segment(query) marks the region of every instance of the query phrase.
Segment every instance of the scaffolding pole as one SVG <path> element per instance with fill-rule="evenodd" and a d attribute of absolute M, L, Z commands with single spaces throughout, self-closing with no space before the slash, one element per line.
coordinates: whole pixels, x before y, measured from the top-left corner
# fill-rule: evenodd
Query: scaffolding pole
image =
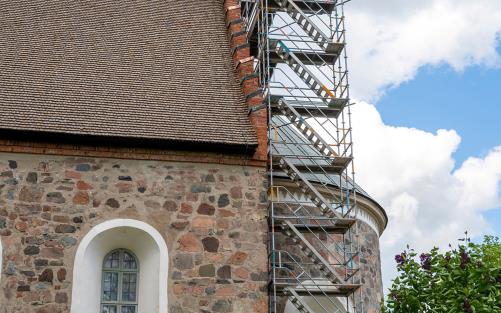
<path fill-rule="evenodd" d="M 353 159 L 353 151 L 344 6 L 349 1 L 323 0 L 240 0 L 242 17 L 245 23 L 252 54 L 255 58 L 255 68 L 268 110 L 269 165 L 268 169 L 269 185 L 269 279 L 269 313 L 283 313 L 285 309 L 305 313 L 363 312 L 362 293 L 359 265 L 360 256 L 357 232 L 357 200 Z"/>

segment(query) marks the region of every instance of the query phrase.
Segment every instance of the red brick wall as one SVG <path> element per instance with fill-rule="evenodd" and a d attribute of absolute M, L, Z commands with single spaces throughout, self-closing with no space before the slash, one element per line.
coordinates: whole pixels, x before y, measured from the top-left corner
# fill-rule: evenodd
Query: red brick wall
<path fill-rule="evenodd" d="M 241 9 L 238 0 L 225 0 L 224 7 L 232 52 L 232 57 L 238 77 L 242 83 L 242 89 L 245 96 L 247 104 L 251 108 L 261 105 L 263 102 L 263 94 L 259 90 L 259 84 L 258 77 L 250 77 L 254 72 L 253 66 L 254 58 L 250 54 L 250 48 L 245 31 L 245 26 L 241 16 Z M 249 118 L 257 133 L 258 137 L 258 147 L 253 157 L 254 160 L 267 161 L 267 113 L 266 109 L 261 109 L 250 113 Z"/>

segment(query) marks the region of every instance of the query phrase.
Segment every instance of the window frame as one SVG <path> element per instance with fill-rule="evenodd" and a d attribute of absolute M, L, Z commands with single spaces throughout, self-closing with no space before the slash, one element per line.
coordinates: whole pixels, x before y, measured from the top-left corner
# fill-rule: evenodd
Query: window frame
<path fill-rule="evenodd" d="M 139 284 L 140 265 L 139 260 L 135 254 L 131 251 L 127 249 L 123 248 L 119 248 L 111 251 L 107 253 L 103 260 L 101 268 L 102 269 L 101 278 L 100 306 L 100 313 L 102 313 L 104 306 L 109 305 L 114 305 L 117 309 L 117 313 L 121 313 L 122 307 L 125 306 L 135 306 L 135 313 L 138 313 Z M 118 273 L 117 284 L 117 301 L 106 301 L 103 299 L 104 293 L 104 277 L 105 273 Z M 135 301 L 122 301 L 123 275 L 124 273 L 129 273 L 136 274 L 136 286 L 135 295 L 136 293 Z M 122 266 L 123 264 L 124 252 L 125 252 L 132 256 L 136 263 L 136 269 L 127 269 Z M 105 268 L 106 261 L 112 254 L 118 252 L 119 252 L 118 268 Z"/>

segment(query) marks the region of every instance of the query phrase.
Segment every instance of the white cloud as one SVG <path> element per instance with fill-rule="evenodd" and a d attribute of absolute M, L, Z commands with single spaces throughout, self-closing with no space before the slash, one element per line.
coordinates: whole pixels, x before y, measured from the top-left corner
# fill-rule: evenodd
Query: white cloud
<path fill-rule="evenodd" d="M 428 250 L 434 246 L 446 247 L 450 243 L 454 243 L 467 229 L 473 236 L 490 232 L 490 224 L 482 217 L 482 211 L 501 206 L 499 190 L 501 178 L 501 147 L 494 148 L 484 158 L 470 158 L 456 170 L 453 155 L 462 140 L 454 130 L 439 130 L 435 133 L 404 127 L 395 127 L 384 124 L 375 106 L 365 102 L 359 102 L 354 108 L 353 119 L 357 180 L 387 211 L 389 218 L 388 227 L 381 239 L 383 272 L 385 287 L 389 288 L 389 281 L 395 275 L 394 255 L 401 252 L 408 243 L 419 251 Z M 395 0 L 357 0 L 349 3 L 346 7 L 350 64 L 351 94 L 358 99 L 375 102 L 388 90 L 414 78 L 421 67 L 428 65 L 435 66 L 447 64 L 458 72 L 472 65 L 501 67 L 501 59 L 496 50 L 501 29 L 501 0 L 423 0 L 417 1 Z"/>
<path fill-rule="evenodd" d="M 395 275 L 394 255 L 401 252 L 408 243 L 419 251 L 427 250 L 435 246 L 446 247 L 450 243 L 455 243 L 467 229 L 473 236 L 490 232 L 490 225 L 481 215 L 484 210 L 500 207 L 501 203 L 499 185 L 501 181 L 501 146 L 493 149 L 483 158 L 469 158 L 457 170 L 453 170 L 454 166 L 453 154 L 460 143 L 460 137 L 452 130 L 440 130 L 434 134 L 416 129 L 384 125 L 375 106 L 361 102 L 354 106 L 353 122 L 357 172 L 357 180 L 387 211 L 389 218 L 389 225 L 381 239 L 383 272 L 385 287 L 389 287 L 389 280 Z"/>
<path fill-rule="evenodd" d="M 501 206 L 500 192 L 501 178 L 501 146 L 494 148 L 482 158 L 470 158 L 454 170 L 455 161 L 453 155 L 462 140 L 454 130 L 439 130 L 434 134 L 417 129 L 385 125 L 375 106 L 363 101 L 354 106 L 354 136 L 357 171 L 357 181 L 386 208 L 389 218 L 389 225 L 381 239 L 384 282 L 387 289 L 395 270 L 393 256 L 409 244 L 418 250 L 426 250 L 436 245 L 443 247 L 455 242 L 467 229 L 473 236 L 491 232 L 490 224 L 482 216 L 483 211 Z M 427 0 L 415 1 L 393 0 L 355 0 L 346 5 L 349 46 L 351 86 L 352 95 L 356 98 L 375 103 L 386 91 L 412 79 L 423 66 L 437 66 L 446 64 L 459 72 L 470 66 L 501 67 L 501 59 L 496 50 L 501 35 L 501 0 Z"/>
<path fill-rule="evenodd" d="M 387 207 L 387 213 L 390 220 L 394 221 L 398 221 L 399 228 L 390 227 L 387 233 L 392 233 L 389 235 L 384 237 L 386 246 L 400 245 L 405 239 L 407 235 L 400 232 L 395 232 L 400 228 L 408 230 L 414 237 L 418 237 L 421 233 L 420 229 L 414 227 L 414 223 L 418 216 L 419 201 L 407 192 L 404 192 L 392 198 Z"/>
<path fill-rule="evenodd" d="M 501 180 L 501 147 L 497 147 L 483 159 L 477 158 L 470 158 L 466 160 L 460 169 L 453 174 L 462 183 L 465 188 L 465 192 L 461 196 L 461 203 L 465 206 L 474 206 L 489 207 L 498 200 L 499 195 L 498 192 L 499 183 Z"/>
<path fill-rule="evenodd" d="M 356 98 L 366 100 L 377 100 L 388 87 L 394 87 L 413 78 L 421 66 L 428 65 L 436 65 L 447 63 L 457 70 L 461 70 L 470 65 L 500 66 L 501 60 L 496 51 L 497 40 L 501 31 L 501 0 L 433 0 L 415 1 L 393 0 L 356 0 L 346 5 L 349 36 L 350 71 L 352 80 L 352 93 Z"/>

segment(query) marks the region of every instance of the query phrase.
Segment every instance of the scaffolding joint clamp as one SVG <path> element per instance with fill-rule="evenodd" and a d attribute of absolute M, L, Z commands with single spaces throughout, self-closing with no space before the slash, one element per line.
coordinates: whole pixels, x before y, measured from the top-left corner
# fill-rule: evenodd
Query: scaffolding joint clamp
<path fill-rule="evenodd" d="M 255 72 L 254 73 L 247 75 L 241 78 L 239 82 L 241 86 L 242 85 L 243 85 L 245 81 L 250 80 L 248 79 L 258 78 L 259 76 L 259 74 Z"/>
<path fill-rule="evenodd" d="M 260 105 L 254 106 L 250 108 L 249 107 L 248 114 L 249 115 L 260 110 L 267 108 L 267 103 L 263 103 Z"/>
<path fill-rule="evenodd" d="M 236 51 L 247 48 L 251 47 L 250 46 L 250 44 L 248 42 L 240 45 L 234 46 L 236 47 L 231 48 L 231 55 L 234 55 Z"/>

